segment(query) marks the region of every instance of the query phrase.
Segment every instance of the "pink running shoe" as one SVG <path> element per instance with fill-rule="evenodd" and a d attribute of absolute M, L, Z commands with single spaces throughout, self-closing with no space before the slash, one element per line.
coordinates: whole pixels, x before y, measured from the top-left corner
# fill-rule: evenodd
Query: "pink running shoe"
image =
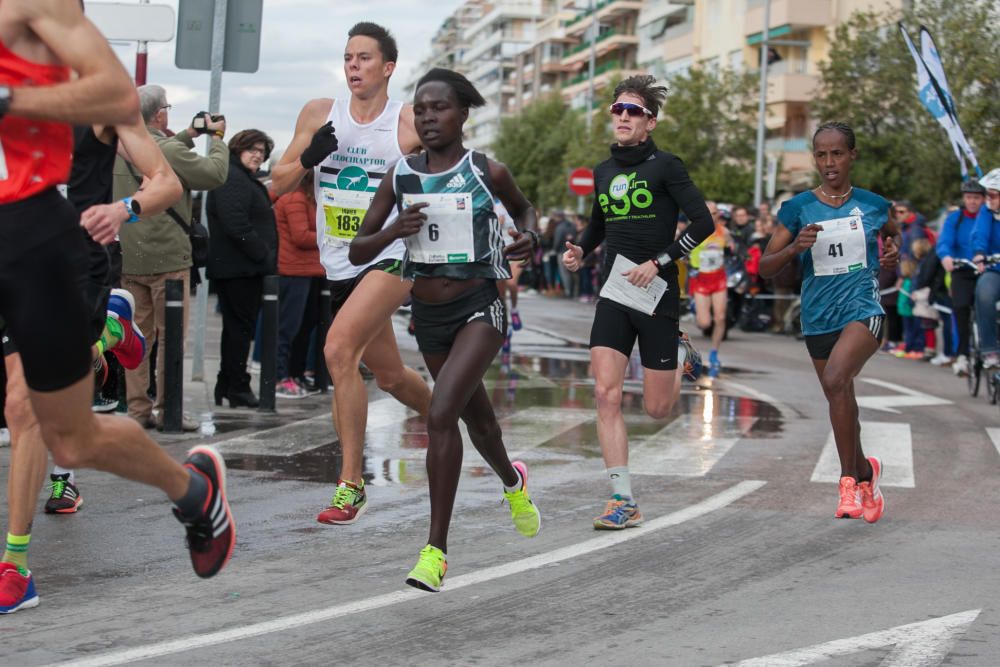
<path fill-rule="evenodd" d="M 872 469 L 872 480 L 868 482 L 861 482 L 858 486 L 860 494 L 864 520 L 868 523 L 876 523 L 884 513 L 885 501 L 879 485 L 882 467 L 880 459 L 876 457 L 867 457 Z"/>
<path fill-rule="evenodd" d="M 848 518 L 854 519 L 862 517 L 863 509 L 861 503 L 861 499 L 856 480 L 851 477 L 845 476 L 840 478 L 839 487 L 839 491 L 840 501 L 835 514 L 835 518 Z"/>

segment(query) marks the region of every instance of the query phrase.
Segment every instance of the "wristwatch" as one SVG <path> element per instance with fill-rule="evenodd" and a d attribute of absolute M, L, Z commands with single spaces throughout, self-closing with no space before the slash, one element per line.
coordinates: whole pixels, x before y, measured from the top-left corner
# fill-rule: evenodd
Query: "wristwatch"
<path fill-rule="evenodd" d="M 2 118 L 6 115 L 10 108 L 12 99 L 12 88 L 7 85 L 0 85 L 0 118 Z"/>
<path fill-rule="evenodd" d="M 129 216 L 127 223 L 133 223 L 139 221 L 141 213 L 141 206 L 139 202 L 131 197 L 126 197 L 121 200 Z"/>

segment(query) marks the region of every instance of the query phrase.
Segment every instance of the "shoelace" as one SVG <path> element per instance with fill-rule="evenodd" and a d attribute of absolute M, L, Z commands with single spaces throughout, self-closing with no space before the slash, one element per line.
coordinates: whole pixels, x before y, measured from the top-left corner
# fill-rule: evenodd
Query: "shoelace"
<path fill-rule="evenodd" d="M 53 499 L 60 499 L 64 494 L 67 482 L 61 479 L 59 480 L 55 480 L 51 482 L 50 486 L 52 490 L 51 497 Z"/>
<path fill-rule="evenodd" d="M 440 572 L 444 569 L 443 564 L 445 560 L 444 556 L 440 552 L 440 551 L 429 545 L 428 545 L 421 549 L 419 563 L 432 567 L 435 572 Z"/>
<path fill-rule="evenodd" d="M 504 492 L 504 495 L 513 513 L 521 513 L 530 510 L 532 503 L 524 488 L 512 492 Z"/>
<path fill-rule="evenodd" d="M 874 501 L 872 484 L 869 482 L 860 482 L 857 487 L 860 493 L 862 504 L 870 503 Z"/>
<path fill-rule="evenodd" d="M 339 485 L 331 501 L 331 506 L 341 510 L 348 504 L 355 504 L 356 499 L 360 496 L 360 491 L 346 485 Z"/>
<path fill-rule="evenodd" d="M 178 510 L 174 507 L 174 512 L 177 517 L 185 527 L 187 544 L 189 549 L 196 552 L 203 553 L 209 551 L 209 547 L 213 532 L 213 528 L 211 522 L 207 516 L 194 519 L 187 519 L 181 516 Z"/>
<path fill-rule="evenodd" d="M 856 492 L 858 487 L 853 483 L 851 484 L 841 484 L 839 491 L 841 505 L 850 502 L 854 502 L 856 498 Z"/>

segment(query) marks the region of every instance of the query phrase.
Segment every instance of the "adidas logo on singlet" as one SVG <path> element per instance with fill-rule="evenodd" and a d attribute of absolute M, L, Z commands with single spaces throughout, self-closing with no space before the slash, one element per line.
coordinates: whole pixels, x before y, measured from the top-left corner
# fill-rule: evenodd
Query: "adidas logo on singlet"
<path fill-rule="evenodd" d="M 850 211 L 850 215 L 855 216 L 861 216 L 864 214 L 863 213 L 860 208 L 856 207 Z"/>
<path fill-rule="evenodd" d="M 461 173 L 457 173 L 450 179 L 445 187 L 458 189 L 462 188 L 466 185 L 466 181 Z"/>

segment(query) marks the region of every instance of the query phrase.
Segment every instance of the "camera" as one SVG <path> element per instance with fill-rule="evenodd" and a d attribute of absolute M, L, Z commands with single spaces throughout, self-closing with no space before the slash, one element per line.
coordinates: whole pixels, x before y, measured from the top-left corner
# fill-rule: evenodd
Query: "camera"
<path fill-rule="evenodd" d="M 206 116 L 210 116 L 212 123 L 224 120 L 225 116 L 221 114 L 210 114 L 204 111 L 196 114 L 192 122 L 192 126 L 199 134 L 207 132 Z"/>

